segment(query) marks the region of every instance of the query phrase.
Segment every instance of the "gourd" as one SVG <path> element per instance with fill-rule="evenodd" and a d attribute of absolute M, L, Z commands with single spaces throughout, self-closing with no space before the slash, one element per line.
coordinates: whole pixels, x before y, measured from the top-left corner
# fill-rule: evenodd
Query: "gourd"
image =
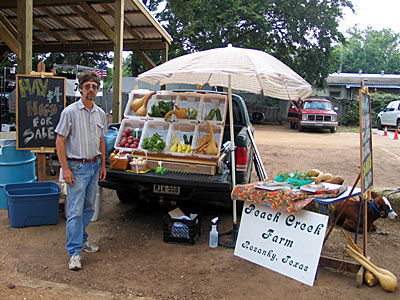
<path fill-rule="evenodd" d="M 153 94 L 154 96 L 155 92 L 151 92 L 147 94 L 143 97 L 144 99 L 142 105 L 136 111 L 136 116 L 146 116 L 147 112 L 147 106 L 148 102 L 152 96 Z"/>
<path fill-rule="evenodd" d="M 142 105 L 143 107 L 144 100 L 145 102 L 146 97 L 150 97 L 149 98 L 157 92 L 153 91 L 140 98 L 133 101 L 131 105 L 131 109 L 136 112 Z"/>
<path fill-rule="evenodd" d="M 217 155 L 218 151 L 218 150 L 215 144 L 214 135 L 212 127 L 209 121 L 207 121 L 207 124 L 210 135 L 210 138 L 206 148 L 205 153 L 207 155 Z"/>
<path fill-rule="evenodd" d="M 167 120 L 170 115 L 175 114 L 178 119 L 186 119 L 187 117 L 187 109 L 185 108 L 181 108 L 176 105 L 175 104 L 176 110 L 173 110 L 166 113 L 164 117 L 164 120 L 167 121 Z"/>

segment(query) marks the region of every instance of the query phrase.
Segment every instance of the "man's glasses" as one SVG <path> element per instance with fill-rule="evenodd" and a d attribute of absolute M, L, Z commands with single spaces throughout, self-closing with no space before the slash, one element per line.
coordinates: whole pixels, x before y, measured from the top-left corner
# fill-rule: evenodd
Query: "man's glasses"
<path fill-rule="evenodd" d="M 93 90 L 97 90 L 98 88 L 97 84 L 86 84 L 82 86 L 84 87 L 83 88 L 86 90 L 89 90 L 91 87 Z"/>

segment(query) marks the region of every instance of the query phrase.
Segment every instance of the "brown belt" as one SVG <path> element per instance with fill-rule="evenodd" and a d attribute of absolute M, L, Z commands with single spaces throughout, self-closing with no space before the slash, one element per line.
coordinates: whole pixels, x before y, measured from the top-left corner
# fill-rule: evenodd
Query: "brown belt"
<path fill-rule="evenodd" d="M 82 163 L 89 162 L 94 162 L 101 156 L 99 155 L 91 159 L 83 159 L 71 158 L 67 158 L 67 160 L 78 162 L 84 162 Z"/>

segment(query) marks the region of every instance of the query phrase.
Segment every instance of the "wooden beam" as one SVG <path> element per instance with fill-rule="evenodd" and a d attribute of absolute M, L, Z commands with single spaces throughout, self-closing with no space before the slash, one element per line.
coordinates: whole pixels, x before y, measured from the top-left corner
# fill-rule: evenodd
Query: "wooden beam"
<path fill-rule="evenodd" d="M 121 105 L 122 99 L 122 63 L 123 41 L 124 19 L 124 8 L 125 0 L 115 0 L 115 20 L 114 24 L 115 28 L 114 51 L 114 74 L 113 97 L 113 122 L 117 123 L 121 121 L 122 109 Z"/>
<path fill-rule="evenodd" d="M 50 17 L 56 22 L 60 25 L 64 27 L 69 31 L 80 37 L 81 39 L 87 41 L 85 42 L 91 43 L 91 40 L 74 28 L 63 19 L 59 17 L 49 9 L 47 8 L 40 8 L 40 10 L 41 10 Z"/>
<path fill-rule="evenodd" d="M 0 22 L 2 22 L 7 28 L 14 37 L 18 36 L 17 35 L 17 31 L 16 29 L 4 15 L 0 12 Z"/>
<path fill-rule="evenodd" d="M 18 26 L 17 31 L 18 41 L 21 46 L 21 59 L 18 59 L 18 63 L 17 72 L 20 74 L 29 74 L 32 70 L 32 40 L 33 6 L 33 0 L 17 0 L 17 4 Z"/>
<path fill-rule="evenodd" d="M 6 59 L 7 59 L 8 55 L 10 52 L 8 48 L 9 47 L 0 47 L 0 64 L 3 64 Z"/>
<path fill-rule="evenodd" d="M 161 60 L 163 64 L 164 63 L 168 61 L 169 59 L 168 55 L 169 51 L 169 44 L 166 42 L 164 42 L 165 49 L 164 47 L 162 50 L 162 56 Z"/>
<path fill-rule="evenodd" d="M 79 4 L 83 1 L 81 0 L 34 0 L 34 4 L 35 8 L 39 7 L 66 6 Z M 1 0 L 0 3 L 0 9 L 3 9 L 16 8 L 16 0 Z M 93 4 L 104 3 L 114 3 L 114 0 L 97 0 L 99 1 L 93 0 L 95 1 L 89 1 Z"/>
<path fill-rule="evenodd" d="M 108 38 L 114 42 L 115 37 L 114 32 L 110 27 L 104 20 L 87 2 L 83 1 L 79 4 L 85 11 L 86 12 L 88 17 L 97 24 L 100 29 Z"/>
<path fill-rule="evenodd" d="M 146 53 L 141 50 L 134 50 L 134 51 L 145 63 L 150 69 L 155 67 L 156 65 Z"/>
<path fill-rule="evenodd" d="M 136 30 L 132 29 L 132 25 L 127 21 L 125 17 L 124 18 L 124 30 L 126 30 L 140 42 L 138 43 L 142 43 L 143 42 L 143 38 Z M 115 16 L 115 12 L 113 8 L 108 4 L 102 4 L 103 9 L 111 16 Z M 125 13 L 124 14 L 125 16 Z"/>
<path fill-rule="evenodd" d="M 6 25 L 0 19 L 0 39 L 2 39 L 7 45 L 16 55 L 19 60 L 21 60 L 22 59 L 21 54 L 21 46 L 16 37 L 11 33 Z"/>
<path fill-rule="evenodd" d="M 74 11 L 82 18 L 91 25 L 98 31 L 102 34 L 105 36 L 103 37 L 109 38 L 106 33 L 103 32 L 103 31 L 97 23 L 92 20 L 89 16 L 78 7 L 76 6 L 71 6 L 70 8 Z"/>

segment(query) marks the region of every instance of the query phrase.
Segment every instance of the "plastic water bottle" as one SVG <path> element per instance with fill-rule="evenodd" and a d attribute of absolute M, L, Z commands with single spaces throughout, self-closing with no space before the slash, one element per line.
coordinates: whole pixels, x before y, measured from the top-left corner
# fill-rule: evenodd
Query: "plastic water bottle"
<path fill-rule="evenodd" d="M 218 217 L 217 217 L 212 220 L 212 228 L 210 232 L 209 243 L 209 247 L 214 248 L 216 248 L 218 245 L 218 234 L 217 227 Z"/>

